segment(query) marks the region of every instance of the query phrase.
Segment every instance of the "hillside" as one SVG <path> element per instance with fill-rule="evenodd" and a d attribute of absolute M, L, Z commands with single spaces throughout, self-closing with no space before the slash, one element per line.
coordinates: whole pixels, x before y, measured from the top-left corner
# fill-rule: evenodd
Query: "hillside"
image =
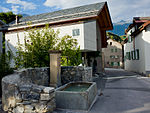
<path fill-rule="evenodd" d="M 114 29 L 109 31 L 109 32 L 113 32 L 112 33 L 120 36 L 125 35 L 125 29 L 129 28 L 128 27 L 131 23 L 132 22 L 127 22 L 123 20 L 119 21 L 121 22 L 113 23 L 113 25 Z"/>

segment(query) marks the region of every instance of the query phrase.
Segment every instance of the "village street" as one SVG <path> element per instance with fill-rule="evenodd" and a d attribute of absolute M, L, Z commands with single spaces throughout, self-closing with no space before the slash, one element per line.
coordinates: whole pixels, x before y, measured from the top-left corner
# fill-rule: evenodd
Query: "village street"
<path fill-rule="evenodd" d="M 135 73 L 129 72 L 123 70 L 117 69 L 106 69 L 106 75 L 108 76 L 103 78 L 105 79 L 101 80 L 100 79 L 96 82 L 98 82 L 98 89 L 100 89 L 101 88 L 100 83 L 101 85 L 100 81 L 103 81 L 103 83 L 102 87 L 105 87 L 103 93 L 103 95 L 98 97 L 97 101 L 95 103 L 89 113 L 150 113 L 150 99 L 149 101 L 150 95 L 150 78 L 143 77 Z M 81 113 L 83 112 L 67 111 L 60 111 L 58 110 L 53 113 Z"/>

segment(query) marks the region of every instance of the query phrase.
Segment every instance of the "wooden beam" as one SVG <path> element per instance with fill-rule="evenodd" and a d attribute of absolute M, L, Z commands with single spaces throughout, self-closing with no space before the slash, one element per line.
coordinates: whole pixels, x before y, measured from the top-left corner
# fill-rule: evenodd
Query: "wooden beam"
<path fill-rule="evenodd" d="M 107 29 L 108 25 L 108 22 L 106 18 L 105 9 L 104 7 L 101 13 L 101 18 L 102 18 L 104 22 L 104 25 Z"/>
<path fill-rule="evenodd" d="M 101 36 L 102 38 L 101 39 L 102 43 L 101 41 L 102 45 L 102 48 L 106 48 L 107 47 L 107 43 L 106 32 L 105 30 L 101 30 Z"/>
<path fill-rule="evenodd" d="M 105 11 L 108 21 L 110 28 L 109 30 L 112 30 L 113 29 L 113 25 L 110 17 L 110 13 L 109 12 L 107 2 L 106 5 L 104 7 Z"/>

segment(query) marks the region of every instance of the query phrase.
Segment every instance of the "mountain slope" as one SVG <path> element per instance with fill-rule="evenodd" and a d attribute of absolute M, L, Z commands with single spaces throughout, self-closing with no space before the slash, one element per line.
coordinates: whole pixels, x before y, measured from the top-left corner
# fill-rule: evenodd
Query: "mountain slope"
<path fill-rule="evenodd" d="M 126 30 L 131 23 L 129 22 L 127 22 L 123 20 L 119 21 L 121 22 L 113 23 L 113 25 L 114 29 L 109 31 L 109 32 L 113 32 L 112 33 L 120 36 L 125 35 L 125 28 Z"/>

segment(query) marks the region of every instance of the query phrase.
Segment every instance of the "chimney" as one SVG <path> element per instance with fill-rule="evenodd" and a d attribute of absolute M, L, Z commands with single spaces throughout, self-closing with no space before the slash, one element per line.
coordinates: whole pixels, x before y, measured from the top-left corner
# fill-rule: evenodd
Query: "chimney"
<path fill-rule="evenodd" d="M 18 16 L 16 14 L 16 26 L 18 24 L 19 20 Z"/>

